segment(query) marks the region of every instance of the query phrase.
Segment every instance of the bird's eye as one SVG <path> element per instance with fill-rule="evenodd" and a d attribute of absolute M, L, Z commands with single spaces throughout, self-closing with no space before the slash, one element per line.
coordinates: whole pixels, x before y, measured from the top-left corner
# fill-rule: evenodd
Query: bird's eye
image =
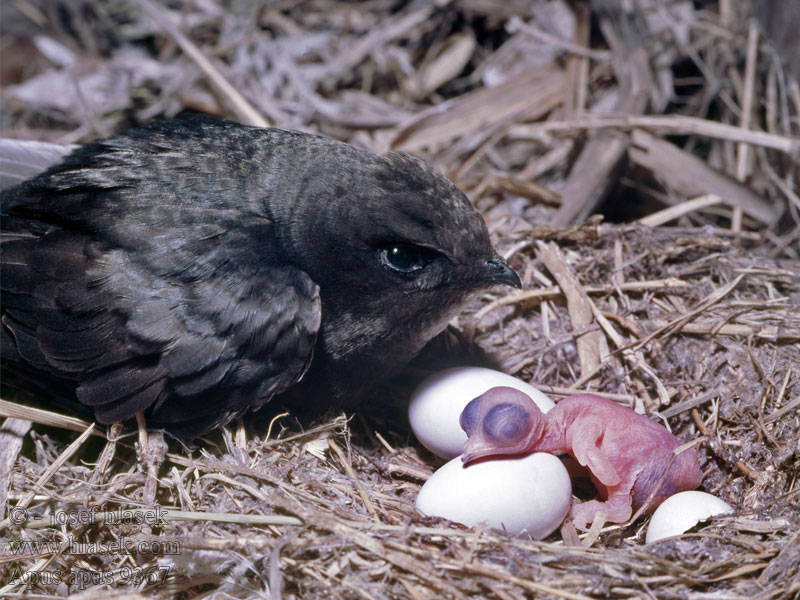
<path fill-rule="evenodd" d="M 411 244 L 393 243 L 380 248 L 380 259 L 383 265 L 396 272 L 404 274 L 414 274 L 419 271 L 432 259 L 434 252 L 428 249 Z"/>
<path fill-rule="evenodd" d="M 470 438 L 478 425 L 480 416 L 480 397 L 477 397 L 469 402 L 462 411 L 459 421 L 461 427 L 466 433 Z"/>
<path fill-rule="evenodd" d="M 511 404 L 498 404 L 490 409 L 484 417 L 483 428 L 486 437 L 497 444 L 511 444 L 523 438 L 529 429 L 529 414 L 518 406 Z"/>

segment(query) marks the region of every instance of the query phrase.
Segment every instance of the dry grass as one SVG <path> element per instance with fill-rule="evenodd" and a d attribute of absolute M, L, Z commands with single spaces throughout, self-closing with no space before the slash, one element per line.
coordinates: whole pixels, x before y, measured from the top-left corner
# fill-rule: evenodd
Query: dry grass
<path fill-rule="evenodd" d="M 333 413 L 301 422 L 269 405 L 258 418 L 185 448 L 173 440 L 149 449 L 165 459 L 155 481 L 143 468 L 133 428 L 104 430 L 79 420 L 3 402 L 0 447 L 3 553 L 0 557 L 0 596 L 293 598 L 742 598 L 768 600 L 800 596 L 800 291 L 798 170 L 800 87 L 785 66 L 797 44 L 771 21 L 767 39 L 747 17 L 747 2 L 637 2 L 643 13 L 624 16 L 613 1 L 586 3 L 468 0 L 448 2 L 272 2 L 256 7 L 246 2 L 98 2 L 39 3 L 21 0 L 2 5 L 2 123 L 5 135 L 77 143 L 189 107 L 249 122 L 317 131 L 375 150 L 404 149 L 425 157 L 457 182 L 484 213 L 498 247 L 523 276 L 524 291 L 478 298 L 454 323 L 457 334 L 440 341 L 408 373 L 375 394 L 386 401 L 348 416 Z M 697 441 L 705 477 L 703 488 L 735 506 L 736 514 L 715 519 L 678 538 L 644 545 L 646 519 L 580 534 L 567 524 L 546 540 L 534 541 L 423 518 L 413 510 L 417 491 L 438 464 L 410 435 L 402 408 L 412 386 L 433 364 L 466 361 L 477 346 L 496 367 L 537 384 L 556 399 L 580 389 L 599 392 L 665 419 L 682 442 Z M 70 523 L 54 525 L 35 516 L 72 515 Z M 587 218 L 600 210 L 618 225 Z M 20 541 L 46 541 L 46 546 L 14 545 Z M 786 1 L 787 22 L 796 5 Z"/>

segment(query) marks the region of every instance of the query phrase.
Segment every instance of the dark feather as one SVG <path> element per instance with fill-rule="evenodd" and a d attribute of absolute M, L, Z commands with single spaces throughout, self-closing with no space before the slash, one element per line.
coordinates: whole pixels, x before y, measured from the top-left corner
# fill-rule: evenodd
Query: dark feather
<path fill-rule="evenodd" d="M 42 173 L 2 194 L 2 266 L 3 366 L 8 373 L 36 370 L 74 385 L 77 399 L 103 423 L 127 419 L 144 409 L 149 422 L 191 437 L 258 407 L 277 394 L 336 402 L 365 397 L 374 383 L 396 372 L 442 329 L 471 294 L 494 283 L 519 284 L 517 277 L 493 251 L 483 220 L 460 191 L 433 169 L 411 156 L 395 153 L 383 158 L 338 142 L 297 132 L 251 128 L 205 116 L 158 123 L 79 148 Z M 399 247 L 410 253 L 396 265 L 387 260 L 387 249 Z M 419 269 L 403 272 L 403 265 L 420 257 Z"/>

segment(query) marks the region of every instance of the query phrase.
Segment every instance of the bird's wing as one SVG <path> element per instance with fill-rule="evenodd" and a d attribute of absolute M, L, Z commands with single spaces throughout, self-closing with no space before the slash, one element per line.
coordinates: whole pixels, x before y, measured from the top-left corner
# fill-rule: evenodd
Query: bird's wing
<path fill-rule="evenodd" d="M 602 423 L 590 417 L 574 421 L 568 428 L 567 436 L 572 442 L 572 454 L 582 466 L 586 466 L 601 483 L 607 486 L 611 486 L 619 484 L 621 480 L 621 476 L 604 452 L 602 445 L 604 432 Z"/>
<path fill-rule="evenodd" d="M 81 381 L 76 394 L 82 403 L 94 408 L 97 420 L 106 423 L 127 419 L 144 409 L 150 423 L 187 435 L 198 434 L 260 405 L 296 382 L 309 366 L 320 321 L 321 309 L 317 285 L 303 272 L 286 265 L 226 264 L 219 255 L 203 269 L 185 272 L 167 269 L 160 272 L 135 252 L 105 246 L 81 231 L 56 229 L 39 236 L 10 235 L 3 241 L 3 359 L 32 365 L 60 377 Z"/>
<path fill-rule="evenodd" d="M 44 171 L 49 167 L 57 163 L 77 146 L 50 143 L 46 142 L 0 138 L 0 190 L 7 189 Z"/>

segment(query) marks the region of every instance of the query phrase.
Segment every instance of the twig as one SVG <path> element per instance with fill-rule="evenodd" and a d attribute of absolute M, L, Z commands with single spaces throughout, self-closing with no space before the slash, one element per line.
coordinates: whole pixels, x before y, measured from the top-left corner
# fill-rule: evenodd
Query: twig
<path fill-rule="evenodd" d="M 772 149 L 796 156 L 800 153 L 800 138 L 781 135 L 747 129 L 696 117 L 668 115 L 661 116 L 623 115 L 597 115 L 587 114 L 573 120 L 551 120 L 534 124 L 518 124 L 507 129 L 507 136 L 521 138 L 543 138 L 555 133 L 608 128 L 629 130 L 637 128 L 664 133 L 688 134 L 729 141 L 740 142 Z"/>
<path fill-rule="evenodd" d="M 580 331 L 592 325 L 593 317 L 587 294 L 578 281 L 565 261 L 559 249 L 553 243 L 547 244 L 537 242 L 539 258 L 553 275 L 566 298 L 568 309 L 574 330 Z M 576 342 L 582 375 L 593 372 L 602 364 L 604 359 L 608 354 L 608 348 L 599 332 L 593 329 L 581 335 L 576 335 Z"/>
<path fill-rule="evenodd" d="M 625 347 L 623 338 L 616 331 L 613 326 L 597 307 L 595 303 L 587 299 L 592 311 L 594 317 L 616 347 L 621 350 L 622 354 L 631 364 L 634 368 L 638 368 L 647 373 L 654 382 L 659 395 L 661 405 L 667 405 L 670 401 L 670 397 L 669 393 L 656 372 L 644 359 L 644 357 L 639 350 L 632 350 Z"/>
<path fill-rule="evenodd" d="M 749 25 L 743 96 L 740 127 L 745 130 L 749 130 L 751 126 L 758 45 L 758 24 L 752 20 Z M 749 145 L 745 142 L 739 142 L 737 152 L 736 179 L 741 182 L 746 181 L 749 159 Z M 732 218 L 731 227 L 735 231 L 741 230 L 742 220 L 742 207 L 734 207 Z"/>
<path fill-rule="evenodd" d="M 558 297 L 563 295 L 563 290 L 556 286 L 548 288 L 515 292 L 498 299 L 486 305 L 473 316 L 472 324 L 473 328 L 490 312 L 500 307 L 523 302 L 528 300 Z M 623 282 L 617 286 L 612 285 L 604 286 L 588 286 L 583 289 L 590 294 L 613 294 L 616 290 L 640 292 L 674 289 L 688 286 L 688 283 L 676 278 L 669 278 L 660 280 Z"/>
<path fill-rule="evenodd" d="M 0 399 L 0 417 L 4 417 L 22 419 L 48 426 L 80 432 L 84 431 L 93 423 L 77 418 L 64 415 L 51 411 L 26 406 Z M 93 435 L 106 438 L 105 432 L 92 430 Z"/>
<path fill-rule="evenodd" d="M 140 5 L 153 20 L 160 27 L 174 40 L 185 54 L 196 63 L 199 68 L 208 78 L 212 86 L 229 101 L 238 119 L 247 124 L 259 127 L 268 127 L 269 123 L 239 92 L 227 79 L 219 69 L 189 38 L 182 33 L 162 7 L 151 0 L 139 0 Z"/>
<path fill-rule="evenodd" d="M 343 466 L 348 475 L 353 481 L 366 508 L 376 522 L 381 521 L 370 498 L 341 448 L 332 439 L 328 439 L 328 444 L 331 449 L 337 456 L 340 462 Z"/>
<path fill-rule="evenodd" d="M 53 463 L 49 465 L 25 495 L 16 505 L 17 508 L 26 509 L 35 496 L 36 490 L 41 489 L 44 484 L 61 468 L 84 443 L 93 432 L 95 424 L 91 423 L 82 434 L 67 447 L 58 457 Z M 9 524 L 8 517 L 0 523 L 0 530 L 5 529 Z"/>
<path fill-rule="evenodd" d="M 685 201 L 673 206 L 640 218 L 638 222 L 647 226 L 655 227 L 676 219 L 686 214 L 705 208 L 718 205 L 722 203 L 722 199 L 718 196 L 714 194 L 707 194 L 702 196 Z"/>
<path fill-rule="evenodd" d="M 751 337 L 775 342 L 780 341 L 784 342 L 800 340 L 800 330 L 773 325 L 766 325 L 757 329 L 748 325 L 738 324 L 685 322 L 674 329 L 683 333 L 707 335 L 721 335 Z M 661 330 L 671 325 L 662 321 L 652 321 Z"/>
<path fill-rule="evenodd" d="M 700 303 L 697 307 L 688 313 L 660 327 L 645 337 L 634 344 L 631 348 L 640 348 L 647 344 L 653 339 L 668 330 L 676 331 L 681 329 L 691 318 L 704 311 L 709 307 L 718 302 L 735 288 L 745 275 L 741 274 L 735 279 L 727 284 L 716 290 L 705 300 Z"/>
<path fill-rule="evenodd" d="M 612 55 L 611 51 L 594 50 L 556 36 L 524 22 L 519 17 L 513 16 L 508 22 L 505 29 L 512 34 L 520 31 L 540 41 L 549 46 L 554 46 L 573 54 L 600 62 L 604 62 L 610 60 Z"/>

